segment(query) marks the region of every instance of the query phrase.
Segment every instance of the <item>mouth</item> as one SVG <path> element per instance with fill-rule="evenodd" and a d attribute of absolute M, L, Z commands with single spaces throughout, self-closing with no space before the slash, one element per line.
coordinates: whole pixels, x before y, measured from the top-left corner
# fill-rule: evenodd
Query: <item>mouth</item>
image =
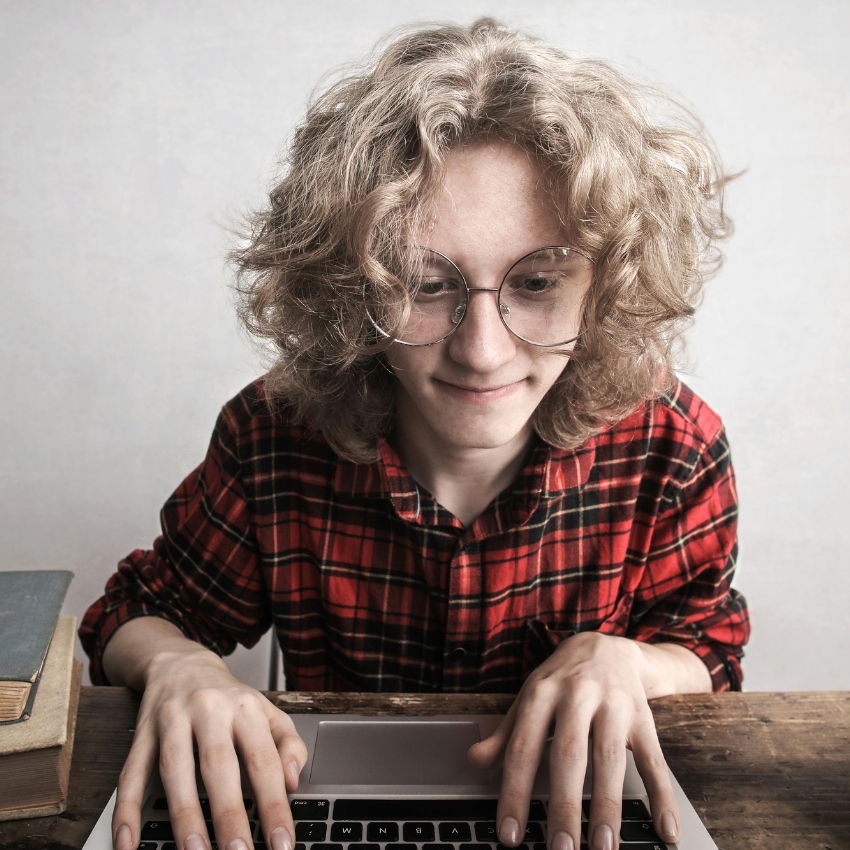
<path fill-rule="evenodd" d="M 484 404 L 500 400 L 517 392 L 526 383 L 525 379 L 502 385 L 490 387 L 473 387 L 460 385 L 434 378 L 435 383 L 445 392 L 460 400 L 475 404 Z"/>

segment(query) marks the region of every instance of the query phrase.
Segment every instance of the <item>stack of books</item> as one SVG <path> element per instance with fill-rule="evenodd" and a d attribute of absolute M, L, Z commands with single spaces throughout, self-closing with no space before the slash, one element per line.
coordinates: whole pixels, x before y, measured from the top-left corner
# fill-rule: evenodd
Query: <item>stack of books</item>
<path fill-rule="evenodd" d="M 0 820 L 34 817 L 61 813 L 65 806 L 83 664 L 74 659 L 76 621 L 75 617 L 58 617 L 72 574 L 67 571 L 17 571 L 0 573 Z"/>

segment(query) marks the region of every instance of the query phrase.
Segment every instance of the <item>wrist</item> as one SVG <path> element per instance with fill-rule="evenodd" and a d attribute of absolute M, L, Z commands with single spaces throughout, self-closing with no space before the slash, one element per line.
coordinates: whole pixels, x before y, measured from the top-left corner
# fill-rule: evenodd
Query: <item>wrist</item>
<path fill-rule="evenodd" d="M 201 645 L 187 639 L 183 640 L 179 646 L 159 648 L 149 656 L 141 672 L 143 687 L 147 688 L 151 682 L 164 676 L 179 675 L 180 668 L 187 664 L 191 666 L 193 672 L 206 668 L 222 672 L 228 672 L 228 668 L 222 658 L 212 651 Z"/>
<path fill-rule="evenodd" d="M 711 678 L 708 669 L 697 655 L 685 647 L 672 643 L 650 643 L 634 641 L 640 652 L 642 659 L 640 667 L 641 681 L 648 699 L 672 694 L 712 692 Z"/>

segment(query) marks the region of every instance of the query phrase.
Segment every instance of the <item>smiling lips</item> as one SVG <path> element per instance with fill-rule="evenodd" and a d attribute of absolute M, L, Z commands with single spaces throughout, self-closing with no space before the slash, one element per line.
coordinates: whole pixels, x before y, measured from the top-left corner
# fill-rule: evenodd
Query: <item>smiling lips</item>
<path fill-rule="evenodd" d="M 434 381 L 445 391 L 454 397 L 467 402 L 475 404 L 487 403 L 500 400 L 518 391 L 527 380 L 524 379 L 508 384 L 490 388 L 469 388 L 457 385 L 435 378 Z"/>

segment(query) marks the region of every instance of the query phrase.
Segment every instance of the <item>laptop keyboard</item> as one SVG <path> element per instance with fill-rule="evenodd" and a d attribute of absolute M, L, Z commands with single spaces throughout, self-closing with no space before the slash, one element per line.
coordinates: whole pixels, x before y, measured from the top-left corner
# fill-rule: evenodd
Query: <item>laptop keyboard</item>
<path fill-rule="evenodd" d="M 387 799 L 357 798 L 319 799 L 296 798 L 290 801 L 295 825 L 295 850 L 510 850 L 497 842 L 495 822 L 497 799 Z M 630 850 L 669 850 L 655 833 L 647 808 L 641 799 L 624 799 L 620 840 Z M 145 811 L 139 850 L 176 850 L 165 798 L 158 798 Z M 546 850 L 546 811 L 542 800 L 532 800 L 526 832 L 518 850 Z M 253 799 L 245 798 L 244 802 L 256 850 L 267 850 Z M 208 799 L 200 799 L 210 838 L 214 836 Z M 582 848 L 586 850 L 588 801 L 583 803 Z M 218 850 L 217 842 L 212 839 L 212 850 Z"/>

